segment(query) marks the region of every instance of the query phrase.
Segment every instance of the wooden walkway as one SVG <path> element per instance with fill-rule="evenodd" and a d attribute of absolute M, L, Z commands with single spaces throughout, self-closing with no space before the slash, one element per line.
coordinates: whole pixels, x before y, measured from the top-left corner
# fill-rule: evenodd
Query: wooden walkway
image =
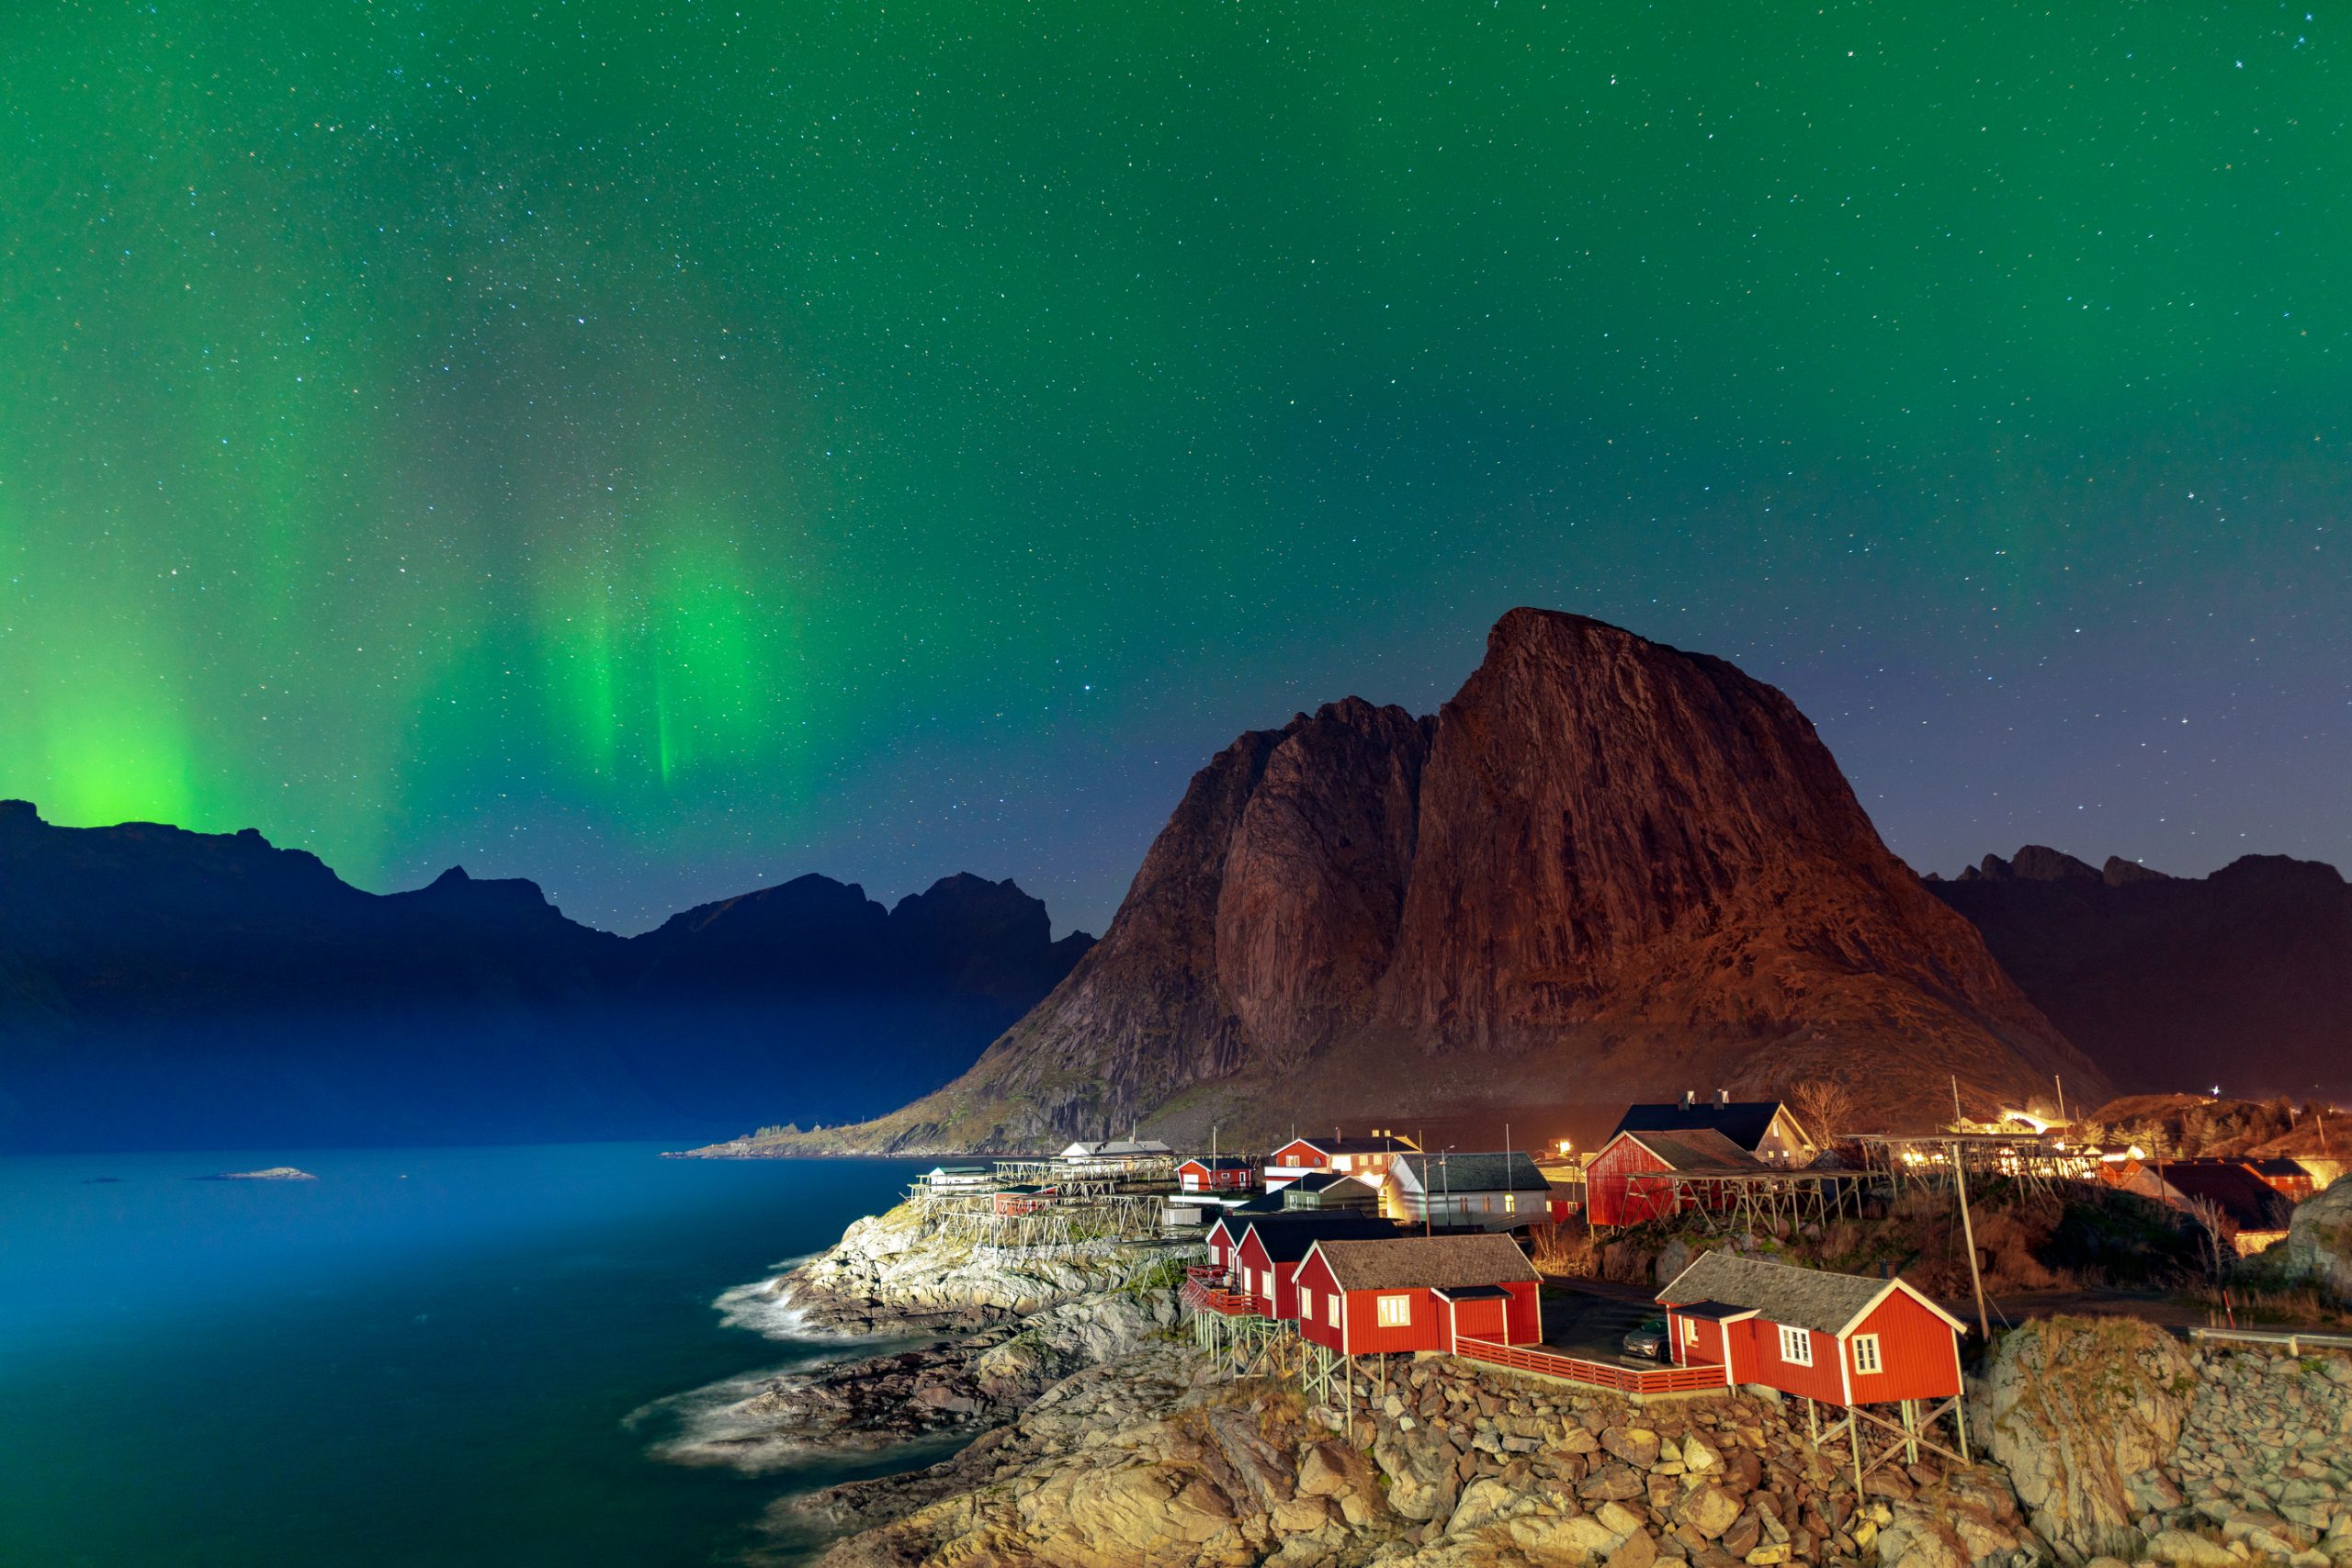
<path fill-rule="evenodd" d="M 1455 1354 L 1467 1360 L 1628 1394 L 1657 1394 L 1724 1390 L 1727 1387 L 1723 1368 L 1706 1365 L 1635 1369 L 1578 1359 L 1538 1347 L 1517 1347 L 1464 1337 L 1457 1341 Z"/>

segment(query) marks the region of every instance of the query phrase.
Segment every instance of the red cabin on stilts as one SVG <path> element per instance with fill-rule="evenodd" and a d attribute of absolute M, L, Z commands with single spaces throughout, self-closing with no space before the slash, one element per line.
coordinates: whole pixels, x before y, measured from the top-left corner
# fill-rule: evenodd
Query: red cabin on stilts
<path fill-rule="evenodd" d="M 1516 1242 L 1505 1234 L 1383 1239 L 1318 1238 L 1295 1271 L 1295 1296 L 1301 1336 L 1320 1347 L 1350 1356 L 1454 1349 L 1457 1338 L 1476 1338 L 1511 1345 L 1535 1344 L 1542 1337 L 1537 1273 Z"/>
<path fill-rule="evenodd" d="M 1706 1253 L 1656 1298 L 1666 1309 L 1672 1359 L 1678 1364 L 1722 1366 L 1728 1384 L 1759 1384 L 1829 1404 L 1844 1406 L 1954 1398 L 1962 1390 L 1958 1320 L 1905 1282 L 1805 1269 L 1718 1252 Z"/>

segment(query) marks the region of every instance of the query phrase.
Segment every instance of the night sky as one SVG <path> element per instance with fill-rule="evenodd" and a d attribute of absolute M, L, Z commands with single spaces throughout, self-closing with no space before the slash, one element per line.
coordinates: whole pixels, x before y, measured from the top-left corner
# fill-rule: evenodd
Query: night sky
<path fill-rule="evenodd" d="M 1474 667 L 1492 618 L 1519 603 L 1576 610 L 1740 661 L 1813 716 L 1896 852 L 1941 871 L 2029 840 L 2199 874 L 2251 849 L 2352 862 L 2348 395 L 2352 390 L 2352 79 L 2338 30 L 2298 7 L 1533 4 L 547 4 L 92 1 L 0 17 L 0 788 L 71 824 L 151 818 L 309 847 L 364 886 L 412 886 L 445 864 L 537 878 L 575 917 L 632 930 L 686 902 L 818 869 L 894 897 L 957 868 L 1017 878 L 1070 924 L 1100 929 L 1190 772 L 1235 734 L 1350 693 L 1430 710 Z"/>

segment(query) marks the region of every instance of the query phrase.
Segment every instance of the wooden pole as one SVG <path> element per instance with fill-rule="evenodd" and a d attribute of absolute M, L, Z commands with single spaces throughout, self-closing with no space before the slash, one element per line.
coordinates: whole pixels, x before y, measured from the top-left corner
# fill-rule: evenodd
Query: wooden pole
<path fill-rule="evenodd" d="M 1960 1145 L 1956 1141 L 1951 1145 L 1955 1172 L 1958 1198 L 1980 1326 L 1980 1345 L 1989 1345 L 1989 1325 L 1977 1252 L 1973 1243 L 1973 1225 L 1969 1204 L 1964 1164 L 1962 1160 Z"/>

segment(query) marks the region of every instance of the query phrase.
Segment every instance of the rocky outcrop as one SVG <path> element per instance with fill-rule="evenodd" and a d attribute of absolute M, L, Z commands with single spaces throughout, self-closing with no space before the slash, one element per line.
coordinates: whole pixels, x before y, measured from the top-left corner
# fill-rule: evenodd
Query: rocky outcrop
<path fill-rule="evenodd" d="M 1234 1142 L 1335 1122 L 1490 1111 L 1528 1104 L 1530 1084 L 1554 1085 L 1562 1101 L 1676 1094 L 1692 1085 L 1764 1094 L 1813 1076 L 1837 1076 L 1887 1114 L 1949 1103 L 1948 1074 L 1983 1108 L 2029 1093 L 2057 1070 L 2092 1093 L 2099 1080 L 1991 961 L 1980 940 L 1886 851 L 1815 730 L 1784 695 L 1724 664 L 1576 616 L 1518 609 L 1496 625 L 1481 668 L 1432 719 L 1351 699 L 1238 739 L 1194 777 L 1101 944 L 962 1079 L 889 1119 L 842 1133 L 832 1146 L 951 1149 L 1012 1146 L 1146 1123 L 1184 1136 L 1218 1121 Z"/>
<path fill-rule="evenodd" d="M 1930 882 L 1931 891 L 1976 926 L 1996 958 L 2049 1019 L 2126 1091 L 2202 1090 L 2217 1079 L 2237 1096 L 2352 1094 L 2352 1069 L 2342 1043 L 2352 1036 L 2352 889 L 2332 866 L 2279 856 L 2245 856 L 2205 878 L 2172 877 L 2113 857 L 2100 870 L 2047 847 L 2027 846 L 2008 860 L 1990 855 L 1955 880 Z"/>
<path fill-rule="evenodd" d="M 2293 1277 L 2312 1281 L 2348 1304 L 2352 1304 L 2352 1181 L 2339 1179 L 2295 1208 L 2287 1242 L 2286 1270 Z"/>
<path fill-rule="evenodd" d="M 2038 1532 L 2073 1562 L 2107 1555 L 2137 1558 L 2146 1540 L 2139 1521 L 2183 1501 L 2164 1468 L 2177 1444 L 2196 1379 L 2187 1352 L 2165 1331 L 2131 1318 L 2054 1318 L 2033 1321 L 2004 1337 L 1988 1371 L 1979 1424 L 1995 1459 L 2005 1467 Z"/>
<path fill-rule="evenodd" d="M 780 1523 L 816 1517 L 858 1529 L 822 1559 L 828 1568 L 955 1561 L 1057 1568 L 1276 1563 L 1300 1568 L 1378 1562 L 1424 1568 L 1647 1568 L 1662 1561 L 1716 1567 L 1877 1559 L 1905 1568 L 2017 1568 L 2047 1559 L 1996 1472 L 1931 1463 L 1876 1470 L 1860 1498 L 1809 1446 L 1778 1404 L 1747 1397 L 1638 1409 L 1611 1395 L 1494 1376 L 1443 1359 L 1409 1365 L 1385 1400 L 1359 1412 L 1352 1434 L 1315 1418 L 1288 1384 L 1222 1382 L 1189 1353 L 1160 1345 L 1075 1376 L 946 1463 L 911 1477 L 842 1486 L 780 1511 Z"/>
<path fill-rule="evenodd" d="M 2196 1377 L 2181 1434 L 2166 1468 L 2187 1504 L 2164 1518 L 2143 1521 L 2159 1528 L 2149 1554 L 2168 1561 L 2161 1533 L 2217 1536 L 2223 1546 L 2241 1541 L 2257 1557 L 2304 1564 L 2352 1562 L 2352 1361 L 2340 1355 L 2293 1357 L 2260 1348 L 2204 1349 L 2190 1358 Z"/>

